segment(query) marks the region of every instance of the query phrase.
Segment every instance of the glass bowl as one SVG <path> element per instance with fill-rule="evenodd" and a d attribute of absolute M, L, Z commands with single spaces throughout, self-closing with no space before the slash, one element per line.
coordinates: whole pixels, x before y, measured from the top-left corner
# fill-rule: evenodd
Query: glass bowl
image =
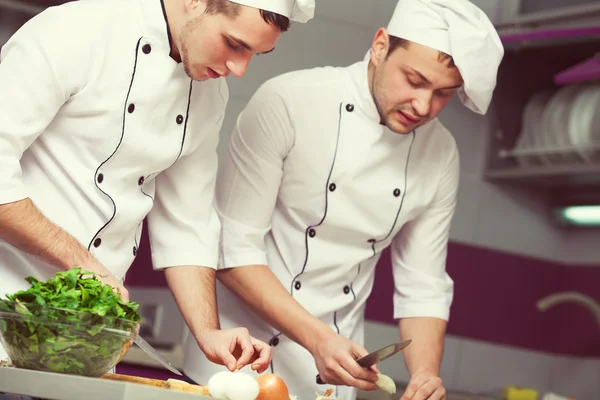
<path fill-rule="evenodd" d="M 139 322 L 99 315 L 81 311 L 43 306 L 38 304 L 0 300 L 0 340 L 14 367 L 42 371 L 94 377 L 99 377 L 112 370 L 123 358 L 133 343 L 139 328 Z"/>

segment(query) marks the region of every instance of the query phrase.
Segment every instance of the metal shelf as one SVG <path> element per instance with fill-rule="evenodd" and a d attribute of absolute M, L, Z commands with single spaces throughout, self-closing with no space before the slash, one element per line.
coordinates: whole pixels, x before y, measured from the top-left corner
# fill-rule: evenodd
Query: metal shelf
<path fill-rule="evenodd" d="M 563 165 L 554 165 L 526 166 L 528 167 L 517 166 L 498 168 L 491 168 L 485 171 L 484 178 L 489 181 L 505 183 L 539 189 L 558 189 L 581 188 L 588 187 L 595 190 L 600 184 L 600 164 L 578 164 L 572 165 L 567 164 Z"/>
<path fill-rule="evenodd" d="M 589 145 L 582 149 L 568 148 L 513 150 L 521 131 L 523 111 L 532 94 L 546 90 L 557 91 L 561 86 L 556 80 L 558 75 L 587 60 L 596 53 L 600 47 L 600 36 L 589 35 L 586 39 L 575 43 L 554 43 L 551 47 L 537 46 L 525 46 L 515 49 L 507 48 L 503 62 L 500 67 L 492 111 L 494 116 L 494 133 L 488 142 L 486 165 L 482 175 L 484 180 L 509 187 L 515 187 L 545 197 L 556 194 L 573 196 L 579 193 L 592 194 L 600 202 L 600 143 L 596 150 Z M 578 153 L 582 151 L 598 153 L 590 162 L 580 157 Z M 531 160 L 542 158 L 547 160 L 524 165 L 518 159 L 522 157 Z M 600 32 L 599 28 L 594 28 L 593 33 Z"/>

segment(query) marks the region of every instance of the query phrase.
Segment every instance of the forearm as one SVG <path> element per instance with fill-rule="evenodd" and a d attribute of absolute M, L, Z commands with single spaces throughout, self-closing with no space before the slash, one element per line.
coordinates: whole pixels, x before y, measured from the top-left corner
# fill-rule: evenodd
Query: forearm
<path fill-rule="evenodd" d="M 191 332 L 199 343 L 204 332 L 220 328 L 218 319 L 215 286 L 215 270 L 207 267 L 193 266 L 178 266 L 165 269 L 165 274 L 168 285 L 172 293 L 185 321 Z"/>
<path fill-rule="evenodd" d="M 443 351 L 447 322 L 438 318 L 418 317 L 401 319 L 399 323 L 400 335 L 402 340 L 412 339 L 411 343 L 404 351 L 404 358 L 408 369 L 411 376 L 418 372 L 427 371 L 439 377 L 440 367 Z"/>
<path fill-rule="evenodd" d="M 238 296 L 255 311 L 258 315 L 272 326 L 305 348 L 310 352 L 314 354 L 315 346 L 326 337 L 334 333 L 332 329 L 312 315 L 293 298 L 267 266 L 261 265 L 255 265 L 227 269 L 218 271 L 217 277 L 226 287 Z"/>
<path fill-rule="evenodd" d="M 0 205 L 0 237 L 10 244 L 55 266 L 66 270 L 72 268 L 78 267 L 101 274 L 107 272 L 95 258 L 74 238 L 43 216 L 30 199 L 25 199 L 19 201 Z"/>

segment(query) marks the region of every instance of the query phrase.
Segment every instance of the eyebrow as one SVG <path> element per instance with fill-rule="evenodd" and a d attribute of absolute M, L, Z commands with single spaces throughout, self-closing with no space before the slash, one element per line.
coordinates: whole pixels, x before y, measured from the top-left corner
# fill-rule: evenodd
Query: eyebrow
<path fill-rule="evenodd" d="M 251 52 L 253 52 L 254 51 L 252 47 L 244 41 L 233 36 L 227 33 L 226 37 L 230 40 L 245 48 L 247 50 Z M 267 54 L 272 52 L 276 49 L 273 46 L 273 48 L 269 50 L 264 52 L 258 53 L 256 54 Z"/>
<path fill-rule="evenodd" d="M 410 71 L 411 72 L 417 75 L 417 76 L 428 84 L 430 85 L 431 83 L 423 74 L 411 67 L 407 67 Z M 443 90 L 450 89 L 454 89 L 459 88 L 463 85 L 462 84 L 458 84 L 448 87 L 444 88 L 440 88 Z"/>

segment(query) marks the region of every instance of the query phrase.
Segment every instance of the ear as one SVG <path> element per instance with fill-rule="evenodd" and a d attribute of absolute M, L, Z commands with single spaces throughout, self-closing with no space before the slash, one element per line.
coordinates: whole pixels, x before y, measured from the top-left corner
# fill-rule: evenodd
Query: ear
<path fill-rule="evenodd" d="M 187 13 L 200 11 L 204 10 L 206 6 L 204 1 L 202 0 L 183 0 L 184 6 L 185 9 Z"/>
<path fill-rule="evenodd" d="M 380 64 L 385 58 L 388 52 L 389 48 L 389 35 L 386 28 L 380 28 L 376 33 L 374 39 L 372 43 L 371 54 L 371 62 L 376 66 Z"/>

